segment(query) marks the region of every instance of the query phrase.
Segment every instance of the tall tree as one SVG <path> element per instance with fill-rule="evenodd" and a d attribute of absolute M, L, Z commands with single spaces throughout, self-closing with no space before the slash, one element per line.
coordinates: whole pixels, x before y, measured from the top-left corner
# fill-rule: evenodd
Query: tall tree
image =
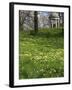
<path fill-rule="evenodd" d="M 64 13 L 60 13 L 62 14 L 62 34 L 64 31 Z"/>
<path fill-rule="evenodd" d="M 34 28 L 36 34 L 38 31 L 38 12 L 36 11 L 34 11 Z"/>
<path fill-rule="evenodd" d="M 64 13 L 60 12 L 59 13 L 59 19 L 60 17 L 59 21 L 59 23 L 61 19 L 61 25 L 60 25 L 62 28 L 62 35 L 64 31 Z"/>

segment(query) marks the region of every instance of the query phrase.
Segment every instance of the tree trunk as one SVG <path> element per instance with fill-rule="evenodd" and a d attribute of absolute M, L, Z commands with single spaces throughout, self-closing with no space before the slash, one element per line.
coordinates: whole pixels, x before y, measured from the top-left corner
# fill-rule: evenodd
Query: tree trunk
<path fill-rule="evenodd" d="M 62 13 L 62 35 L 64 32 L 64 13 Z"/>
<path fill-rule="evenodd" d="M 36 11 L 34 11 L 34 28 L 36 34 L 38 31 L 38 12 Z"/>

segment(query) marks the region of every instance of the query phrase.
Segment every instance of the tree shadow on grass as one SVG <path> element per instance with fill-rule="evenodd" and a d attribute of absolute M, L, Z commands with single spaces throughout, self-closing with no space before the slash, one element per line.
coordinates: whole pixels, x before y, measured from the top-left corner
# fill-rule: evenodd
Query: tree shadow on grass
<path fill-rule="evenodd" d="M 53 33 L 49 32 L 37 32 L 39 33 L 34 34 L 36 33 L 29 34 L 34 36 L 37 37 L 48 38 L 52 37 L 56 38 L 54 37 L 64 37 L 64 33 L 60 32 Z"/>

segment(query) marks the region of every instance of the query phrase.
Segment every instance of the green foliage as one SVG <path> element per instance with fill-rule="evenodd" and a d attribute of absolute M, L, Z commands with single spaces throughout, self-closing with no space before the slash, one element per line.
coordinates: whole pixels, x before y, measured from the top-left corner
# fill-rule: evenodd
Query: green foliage
<path fill-rule="evenodd" d="M 34 33 L 34 35 L 29 33 L 29 32 L 20 31 L 20 35 L 19 38 L 20 36 L 19 43 L 20 41 L 19 46 L 19 78 L 21 79 L 40 78 L 44 78 L 59 77 L 63 77 L 64 75 L 64 39 L 63 39 L 64 37 L 61 32 L 61 29 L 51 29 L 53 30 L 49 29 L 51 30 L 45 29 L 41 30 L 39 30 L 39 32 L 35 35 Z"/>

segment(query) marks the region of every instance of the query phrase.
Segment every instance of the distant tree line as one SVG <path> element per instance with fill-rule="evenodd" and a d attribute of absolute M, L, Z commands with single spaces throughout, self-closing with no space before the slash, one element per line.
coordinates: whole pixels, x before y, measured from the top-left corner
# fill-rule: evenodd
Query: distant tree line
<path fill-rule="evenodd" d="M 54 17 L 52 12 L 46 12 L 42 11 L 44 12 L 38 11 L 31 11 L 19 10 L 19 29 L 22 30 L 23 30 L 23 29 L 27 31 L 28 30 L 34 30 L 35 32 L 36 33 L 37 33 L 39 28 L 42 27 L 49 27 L 50 26 L 49 17 L 51 18 L 55 18 Z M 60 12 L 58 12 L 58 16 L 60 20 L 59 19 L 59 23 L 61 19 L 61 23 L 62 25 L 60 26 L 64 27 L 64 13 Z"/>

